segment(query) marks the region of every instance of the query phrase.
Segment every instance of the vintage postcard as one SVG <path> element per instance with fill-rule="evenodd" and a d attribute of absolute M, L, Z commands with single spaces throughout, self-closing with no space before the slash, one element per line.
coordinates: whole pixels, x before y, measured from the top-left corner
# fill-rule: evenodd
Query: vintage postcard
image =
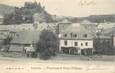
<path fill-rule="evenodd" d="M 115 73 L 115 0 L 0 0 L 0 73 Z"/>

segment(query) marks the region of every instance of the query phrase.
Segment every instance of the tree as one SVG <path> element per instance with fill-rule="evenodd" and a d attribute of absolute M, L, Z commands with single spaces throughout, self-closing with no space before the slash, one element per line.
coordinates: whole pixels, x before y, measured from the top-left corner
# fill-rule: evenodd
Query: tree
<path fill-rule="evenodd" d="M 40 58 L 43 59 L 48 59 L 52 56 L 56 55 L 57 47 L 58 47 L 57 44 L 58 46 L 56 34 L 53 32 L 49 30 L 44 30 L 41 32 L 40 39 L 37 44 L 37 52 L 41 53 L 40 54 Z"/>
<path fill-rule="evenodd" d="M 13 38 L 9 36 L 8 35 L 6 39 L 4 39 L 4 45 L 9 45 L 12 39 Z"/>
<path fill-rule="evenodd" d="M 5 49 L 4 50 L 8 52 L 10 45 L 11 40 L 12 42 L 12 37 L 8 35 L 6 39 L 4 39 L 3 44 L 5 47 Z"/>

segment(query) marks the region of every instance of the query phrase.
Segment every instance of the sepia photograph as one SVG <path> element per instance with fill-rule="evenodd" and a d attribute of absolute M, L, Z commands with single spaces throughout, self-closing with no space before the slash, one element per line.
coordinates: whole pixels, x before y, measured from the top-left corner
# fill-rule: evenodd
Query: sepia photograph
<path fill-rule="evenodd" d="M 115 73 L 115 0 L 0 0 L 0 73 Z"/>

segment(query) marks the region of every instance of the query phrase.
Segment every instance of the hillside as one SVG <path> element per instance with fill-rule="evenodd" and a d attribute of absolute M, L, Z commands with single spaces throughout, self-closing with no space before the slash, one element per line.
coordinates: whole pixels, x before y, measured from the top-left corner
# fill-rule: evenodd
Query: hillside
<path fill-rule="evenodd" d="M 0 4 L 0 13 L 1 15 L 5 15 L 4 18 L 4 24 L 7 25 L 14 24 L 29 23 L 33 23 L 34 21 L 34 19 L 39 19 L 37 20 L 40 22 L 53 22 L 53 20 L 50 14 L 46 11 L 44 6 L 41 6 L 41 3 L 33 2 L 35 3 L 29 2 L 25 2 L 24 6 L 20 8 L 19 7 L 15 7 L 6 5 Z M 37 12 L 38 16 L 36 16 L 36 18 L 34 18 L 34 16 L 32 15 L 36 14 Z"/>
<path fill-rule="evenodd" d="M 14 7 L 2 4 L 0 4 L 0 14 L 3 15 L 8 14 L 14 12 Z"/>
<path fill-rule="evenodd" d="M 115 22 L 115 15 L 113 14 L 109 14 L 111 15 L 92 15 L 86 18 L 90 21 L 93 22 L 100 22 L 98 23 L 103 22 Z"/>
<path fill-rule="evenodd" d="M 67 19 L 73 22 L 82 22 L 83 20 L 87 20 L 91 22 L 97 23 L 110 22 L 115 22 L 115 14 L 110 14 L 106 15 L 91 15 L 87 17 L 72 17 L 74 18 L 67 17 Z"/>
<path fill-rule="evenodd" d="M 82 22 L 84 20 L 89 20 L 90 22 L 94 22 L 95 24 L 95 22 L 99 23 L 106 22 L 104 21 L 109 22 L 115 22 L 115 14 L 101 15 L 91 15 L 87 17 L 70 17 L 62 16 L 50 15 L 49 12 L 48 14 L 46 10 L 45 13 L 42 14 L 41 12 L 44 12 L 44 9 L 40 9 L 40 7 L 37 8 L 39 9 L 31 9 L 33 10 L 32 12 L 29 8 L 29 12 L 35 13 L 37 10 L 41 16 L 40 19 L 42 16 L 43 20 L 43 21 L 52 22 L 56 21 L 59 22 L 64 19 L 67 19 L 73 22 Z M 1 4 L 0 5 L 0 15 L 10 14 L 10 13 L 14 12 L 15 8 L 15 7 L 7 5 Z M 22 7 L 21 10 L 23 10 L 23 12 L 20 13 L 26 13 L 24 11 L 26 11 L 27 13 L 28 9 L 22 9 L 25 7 Z M 31 15 L 30 13 L 29 15 Z"/>

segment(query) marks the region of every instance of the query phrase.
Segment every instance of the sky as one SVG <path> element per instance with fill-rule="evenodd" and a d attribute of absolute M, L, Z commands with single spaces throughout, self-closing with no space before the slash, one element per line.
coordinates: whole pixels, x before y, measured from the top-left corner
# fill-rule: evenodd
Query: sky
<path fill-rule="evenodd" d="M 82 17 L 90 15 L 96 15 L 111 14 L 115 14 L 115 0 L 37 0 L 35 1 L 40 2 L 41 2 L 42 6 L 45 6 L 45 10 L 46 10 L 51 14 L 57 15 L 60 16 L 71 16 L 78 17 Z M 30 2 L 34 2 L 35 0 L 1 0 L 0 1 L 1 4 L 5 4 L 14 6 L 18 6 L 20 7 L 24 5 L 24 2 L 28 1 Z"/>

